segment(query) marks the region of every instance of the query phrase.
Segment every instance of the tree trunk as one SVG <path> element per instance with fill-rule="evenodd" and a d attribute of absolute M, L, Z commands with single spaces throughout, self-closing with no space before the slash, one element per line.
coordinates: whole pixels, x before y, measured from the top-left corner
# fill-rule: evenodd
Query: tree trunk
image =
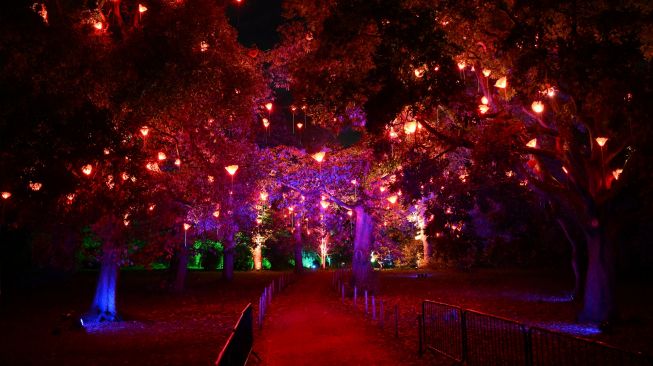
<path fill-rule="evenodd" d="M 579 320 L 583 322 L 604 323 L 612 320 L 615 315 L 615 305 L 614 298 L 615 280 L 614 253 L 605 236 L 600 227 L 585 229 L 585 235 L 587 242 L 588 266 L 585 287 L 585 292 L 583 308 L 579 316 Z"/>
<path fill-rule="evenodd" d="M 188 270 L 188 263 L 189 253 L 188 249 L 186 245 L 182 245 L 179 250 L 177 254 L 177 262 L 175 274 L 175 278 L 172 289 L 176 293 L 180 293 L 184 291 L 185 287 L 185 283 Z"/>
<path fill-rule="evenodd" d="M 234 272 L 234 259 L 236 243 L 235 242 L 235 235 L 237 230 L 233 224 L 228 227 L 226 231 L 224 240 L 225 242 L 223 254 L 223 279 L 229 281 L 233 280 Z"/>
<path fill-rule="evenodd" d="M 356 217 L 353 260 L 352 261 L 352 272 L 354 285 L 361 289 L 372 289 L 372 268 L 370 264 L 370 254 L 374 224 L 373 219 L 365 210 L 362 206 L 356 206 L 354 210 Z"/>
<path fill-rule="evenodd" d="M 117 320 L 116 303 L 116 287 L 119 273 L 118 254 L 111 244 L 103 244 L 103 251 L 99 276 L 94 299 L 89 313 L 85 320 L 86 323 L 94 321 L 98 322 L 105 321 L 113 321 Z"/>
<path fill-rule="evenodd" d="M 424 268 L 428 267 L 431 262 L 431 260 L 432 254 L 430 245 L 428 242 L 428 237 L 426 234 L 424 229 L 420 229 L 420 238 L 422 243 L 423 251 L 423 258 L 421 262 L 420 263 L 420 268 Z"/>
<path fill-rule="evenodd" d="M 562 219 L 557 219 L 556 221 L 562 230 L 569 243 L 571 247 L 571 265 L 574 275 L 574 288 L 572 293 L 572 297 L 574 300 L 583 298 L 584 294 L 583 279 L 585 278 L 584 274 L 585 272 L 581 270 L 580 253 L 580 249 L 576 240 L 574 240 L 566 225 Z"/>
<path fill-rule="evenodd" d="M 256 243 L 256 245 L 252 252 L 254 264 L 254 269 L 259 272 L 262 268 L 262 247 L 261 243 Z"/>
<path fill-rule="evenodd" d="M 302 239 L 301 220 L 297 217 L 294 224 L 294 229 L 293 233 L 294 241 L 294 246 L 295 270 L 296 273 L 301 273 L 303 270 L 303 263 L 302 248 L 303 250 Z"/>

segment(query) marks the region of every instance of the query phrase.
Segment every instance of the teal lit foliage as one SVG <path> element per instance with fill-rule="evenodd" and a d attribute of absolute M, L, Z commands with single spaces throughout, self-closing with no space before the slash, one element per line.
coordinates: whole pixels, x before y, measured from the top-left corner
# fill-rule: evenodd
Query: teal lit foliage
<path fill-rule="evenodd" d="M 319 268 L 320 264 L 320 257 L 316 252 L 312 251 L 303 251 L 302 254 L 302 264 L 304 268 Z"/>
<path fill-rule="evenodd" d="M 210 240 L 196 240 L 192 246 L 189 261 L 188 268 L 199 270 L 211 270 L 222 269 L 223 257 L 223 246 L 221 242 Z"/>
<path fill-rule="evenodd" d="M 272 266 L 270 261 L 266 258 L 264 257 L 262 260 L 262 268 L 267 270 L 271 269 Z"/>
<path fill-rule="evenodd" d="M 236 242 L 234 264 L 234 269 L 241 271 L 248 271 L 253 269 L 254 267 L 253 255 L 251 249 L 253 246 L 252 237 L 244 233 L 240 232 L 236 236 Z"/>

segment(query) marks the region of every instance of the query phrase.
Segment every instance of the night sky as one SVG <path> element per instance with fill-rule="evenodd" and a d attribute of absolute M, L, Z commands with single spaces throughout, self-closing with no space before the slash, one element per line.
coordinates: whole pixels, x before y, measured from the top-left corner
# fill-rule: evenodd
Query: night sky
<path fill-rule="evenodd" d="M 282 0 L 247 0 L 238 5 L 232 6 L 229 10 L 229 16 L 239 33 L 239 41 L 244 45 L 248 47 L 256 46 L 262 50 L 270 50 L 279 40 L 279 35 L 276 30 L 282 21 Z"/>

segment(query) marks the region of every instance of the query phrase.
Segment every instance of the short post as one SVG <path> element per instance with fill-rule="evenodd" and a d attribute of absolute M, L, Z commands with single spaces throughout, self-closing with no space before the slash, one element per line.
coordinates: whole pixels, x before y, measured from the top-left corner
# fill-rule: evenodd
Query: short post
<path fill-rule="evenodd" d="M 366 289 L 364 292 L 365 308 L 364 310 L 365 314 L 368 314 L 368 292 Z"/>
<path fill-rule="evenodd" d="M 372 319 L 375 320 L 376 320 L 376 308 L 375 299 L 375 295 L 372 295 Z"/>
<path fill-rule="evenodd" d="M 418 356 L 420 357 L 422 356 L 423 346 L 423 320 L 422 316 L 418 314 L 417 318 L 418 324 L 418 340 L 419 338 L 418 345 Z"/>
<path fill-rule="evenodd" d="M 398 326 L 398 319 L 399 315 L 398 304 L 395 304 L 394 308 L 395 326 L 395 337 L 397 338 L 399 337 Z"/>
<path fill-rule="evenodd" d="M 341 285 L 341 299 L 344 304 L 345 298 L 345 286 L 343 285 Z"/>
<path fill-rule="evenodd" d="M 355 308 L 357 304 L 357 288 L 358 287 L 354 286 L 354 295 L 353 302 Z"/>

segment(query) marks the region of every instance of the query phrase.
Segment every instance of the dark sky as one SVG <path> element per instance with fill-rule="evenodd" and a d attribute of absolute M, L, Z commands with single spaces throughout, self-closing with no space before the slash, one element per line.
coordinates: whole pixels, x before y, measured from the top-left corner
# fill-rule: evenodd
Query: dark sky
<path fill-rule="evenodd" d="M 235 25 L 239 32 L 239 41 L 244 45 L 248 47 L 256 46 L 263 50 L 267 50 L 273 47 L 279 40 L 279 34 L 275 31 L 282 21 L 281 13 L 282 11 L 281 6 L 282 0 L 243 0 L 240 4 L 232 6 L 229 10 L 229 16 L 233 25 Z"/>

